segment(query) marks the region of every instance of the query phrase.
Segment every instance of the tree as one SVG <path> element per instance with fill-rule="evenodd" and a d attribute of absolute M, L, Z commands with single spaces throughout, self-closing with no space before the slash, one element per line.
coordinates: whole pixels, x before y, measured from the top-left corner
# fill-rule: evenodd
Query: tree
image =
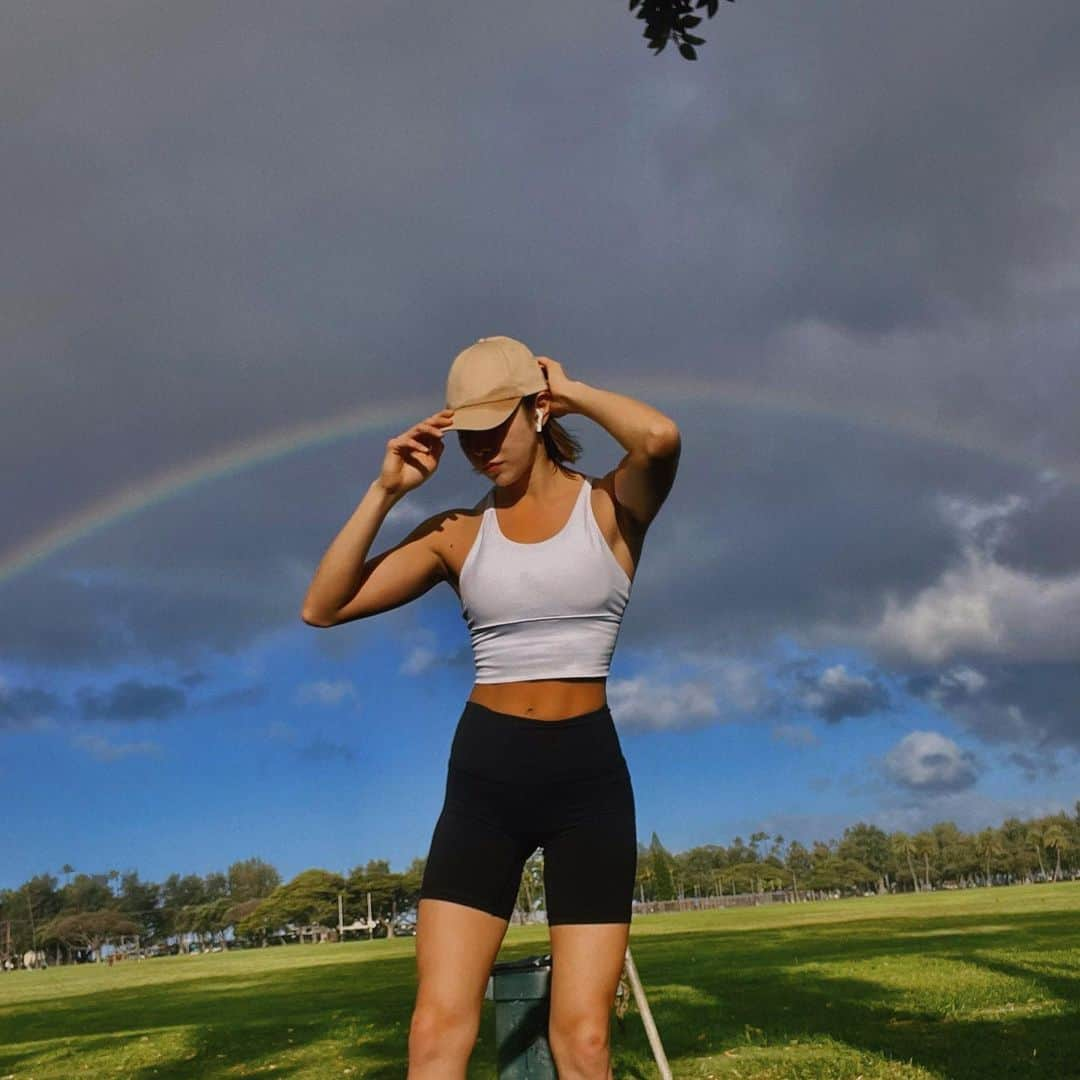
<path fill-rule="evenodd" d="M 534 911 L 537 898 L 544 894 L 544 854 L 542 848 L 533 852 L 527 859 L 524 865 L 519 887 L 515 908 L 530 914 Z"/>
<path fill-rule="evenodd" d="M 842 840 L 838 846 L 837 853 L 842 858 L 853 860 L 867 866 L 877 876 L 878 892 L 884 892 L 884 879 L 888 870 L 891 851 L 888 835 L 878 827 L 864 822 L 860 822 L 845 829 Z"/>
<path fill-rule="evenodd" d="M 211 872 L 204 877 L 204 893 L 205 901 L 209 902 L 229 897 L 229 885 L 226 875 L 220 872 Z"/>
<path fill-rule="evenodd" d="M 242 901 L 231 905 L 225 912 L 226 925 L 236 926 L 255 912 L 263 902 L 263 898 Z"/>
<path fill-rule="evenodd" d="M 167 907 L 175 909 L 200 904 L 206 900 L 204 880 L 198 875 L 192 874 L 182 876 L 174 872 L 167 878 L 162 887 L 162 902 Z"/>
<path fill-rule="evenodd" d="M 675 898 L 674 885 L 671 870 L 671 859 L 654 830 L 652 834 L 649 848 L 653 879 L 654 894 L 655 900 L 669 900 Z"/>
<path fill-rule="evenodd" d="M 343 876 L 321 869 L 310 869 L 300 873 L 287 884 L 278 886 L 253 912 L 240 920 L 235 927 L 238 934 L 261 936 L 264 941 L 267 934 L 290 925 L 310 925 L 334 926 L 337 922 L 337 895 L 346 888 Z"/>
<path fill-rule="evenodd" d="M 758 831 L 751 834 L 750 841 L 750 848 L 752 852 L 752 861 L 758 861 L 761 857 L 758 847 L 761 842 L 769 838 L 769 833 L 762 831 Z"/>
<path fill-rule="evenodd" d="M 78 947 L 89 948 L 98 957 L 102 945 L 121 936 L 136 935 L 140 932 L 138 925 L 118 912 L 112 910 L 92 911 L 57 917 L 43 927 L 41 936 L 44 943 L 59 943 L 69 948 Z"/>
<path fill-rule="evenodd" d="M 1046 872 L 1042 857 L 1042 852 L 1045 845 L 1045 830 L 1043 826 L 1037 823 L 1028 827 L 1027 834 L 1028 840 L 1034 849 L 1036 854 L 1042 879 L 1046 880 Z"/>
<path fill-rule="evenodd" d="M 936 854 L 937 870 L 943 880 L 955 879 L 966 873 L 974 872 L 979 864 L 970 837 L 964 834 L 954 822 L 946 820 L 933 825 L 929 831 L 932 843 L 931 856 Z"/>
<path fill-rule="evenodd" d="M 981 831 L 976 838 L 976 851 L 985 868 L 985 879 L 987 887 L 992 884 L 992 862 L 1006 853 L 996 831 L 992 828 L 988 828 Z"/>
<path fill-rule="evenodd" d="M 156 883 L 140 881 L 138 872 L 132 871 L 124 874 L 121 882 L 120 899 L 115 907 L 139 925 L 141 937 L 151 940 L 155 940 L 165 935 L 167 930 L 164 912 L 159 906 L 160 888 Z"/>
<path fill-rule="evenodd" d="M 206 901 L 204 880 L 198 875 L 192 874 L 182 876 L 174 872 L 165 881 L 161 887 L 162 922 L 164 933 L 182 935 L 189 930 L 190 916 L 184 913 L 186 909 L 193 908 Z"/>
<path fill-rule="evenodd" d="M 792 876 L 792 886 L 797 896 L 800 880 L 804 882 L 813 867 L 809 851 L 799 841 L 792 841 L 789 845 L 784 863 Z"/>
<path fill-rule="evenodd" d="M 1068 842 L 1063 824 L 1052 822 L 1046 828 L 1044 832 L 1044 842 L 1046 847 L 1055 851 L 1056 855 L 1056 863 L 1053 878 L 1055 882 L 1061 879 L 1061 851 L 1068 847 Z"/>
<path fill-rule="evenodd" d="M 354 868 L 348 876 L 346 897 L 350 910 L 361 910 L 366 917 L 367 893 L 371 894 L 372 916 L 386 927 L 388 937 L 392 937 L 394 925 L 399 909 L 415 902 L 418 897 L 419 890 L 415 872 L 404 875 L 392 872 L 388 860 L 371 860 L 363 867 Z"/>
<path fill-rule="evenodd" d="M 268 897 L 281 883 L 280 874 L 273 865 L 258 858 L 253 857 L 248 859 L 235 862 L 228 868 L 228 894 L 235 903 Z"/>
<path fill-rule="evenodd" d="M 891 841 L 891 848 L 893 853 L 898 860 L 902 859 L 906 861 L 913 884 L 913 889 L 917 894 L 920 890 L 919 882 L 913 859 L 918 852 L 918 846 L 913 838 L 901 831 L 894 834 Z"/>
<path fill-rule="evenodd" d="M 9 912 L 15 916 L 14 921 L 27 927 L 28 934 L 20 935 L 19 940 L 24 941 L 34 949 L 38 947 L 38 930 L 42 923 L 60 910 L 60 899 L 56 889 L 56 878 L 46 873 L 34 876 L 26 882 L 14 893 Z"/>
<path fill-rule="evenodd" d="M 704 44 L 704 40 L 687 32 L 701 23 L 702 19 L 691 14 L 691 3 L 687 0 L 630 0 L 630 10 L 639 9 L 636 17 L 645 21 L 646 25 L 643 36 L 649 39 L 649 47 L 654 49 L 654 55 L 659 55 L 671 37 L 675 37 L 680 55 L 689 61 L 697 58 L 694 46 Z M 714 17 L 719 8 L 719 0 L 697 0 L 696 8 L 706 7 L 708 17 Z"/>
<path fill-rule="evenodd" d="M 925 874 L 924 885 L 928 891 L 932 888 L 930 876 L 930 862 L 931 856 L 936 856 L 938 852 L 937 842 L 932 832 L 924 830 L 913 837 L 916 856 L 921 857 Z"/>

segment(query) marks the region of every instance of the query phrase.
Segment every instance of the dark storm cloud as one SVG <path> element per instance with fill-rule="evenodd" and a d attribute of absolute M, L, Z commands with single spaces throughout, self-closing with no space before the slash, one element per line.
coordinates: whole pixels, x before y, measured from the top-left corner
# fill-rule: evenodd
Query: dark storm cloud
<path fill-rule="evenodd" d="M 1061 771 L 1061 765 L 1055 757 L 1041 757 L 1021 751 L 1014 751 L 1007 754 L 1005 760 L 1021 770 L 1027 782 L 1032 783 L 1044 778 L 1051 778 L 1057 776 Z"/>
<path fill-rule="evenodd" d="M 82 687 L 75 693 L 83 720 L 131 723 L 147 720 L 164 720 L 184 711 L 187 705 L 187 697 L 184 691 L 170 685 L 149 683 L 136 679 L 127 679 L 103 691 L 92 687 Z"/>
<path fill-rule="evenodd" d="M 695 65 L 648 55 L 626 10 L 598 3 L 519 8 L 474 2 L 430 10 L 409 27 L 393 3 L 152 5 L 113 2 L 23 5 L 0 37 L 0 149 L 5 161 L 3 334 L 0 457 L 4 462 L 0 551 L 162 470 L 346 408 L 429 393 L 435 410 L 452 353 L 482 334 L 511 333 L 610 390 L 639 374 L 698 373 L 745 380 L 763 394 L 826 407 L 825 418 L 655 398 L 683 428 L 681 476 L 649 535 L 619 642 L 637 653 L 755 657 L 782 636 L 804 645 L 866 648 L 882 672 L 890 663 L 987 741 L 1054 748 L 1080 744 L 1066 705 L 1076 680 L 1046 666 L 1052 649 L 1072 650 L 1080 620 L 1080 488 L 1036 479 L 1023 461 L 1080 467 L 1075 341 L 1080 7 L 1057 0 L 1021 10 L 1003 0 L 885 8 L 854 2 L 724 6 Z M 0 587 L 13 619 L 0 621 L 0 657 L 33 665 L 101 670 L 138 661 L 207 666 L 298 620 L 313 567 L 375 473 L 387 431 L 266 465 L 151 508 Z M 406 673 L 468 659 L 460 645 L 415 637 L 416 612 L 452 617 L 456 601 L 444 586 L 409 610 L 313 638 L 325 653 L 350 650 L 372 632 L 397 634 Z M 884 707 L 883 683 L 848 672 L 813 707 L 827 721 Z M 481 494 L 453 445 L 435 482 L 409 498 L 429 512 Z M 704 719 L 728 715 L 705 662 L 675 686 Z M 942 494 L 980 510 L 1013 495 L 993 541 L 942 506 Z M 623 451 L 586 419 L 570 418 L 586 442 L 585 470 L 606 472 Z M 978 707 L 940 675 L 967 662 L 991 680 Z M 922 766 L 931 786 L 963 787 L 971 771 L 953 761 Z M 147 683 L 160 708 L 196 707 L 181 688 Z M 967 577 L 949 578 L 972 546 L 986 557 Z M 218 706 L 258 700 L 256 686 L 209 699 Z M 383 528 L 376 551 L 408 531 L 402 519 Z M 772 715 L 776 699 L 757 691 L 744 699 Z M 903 435 L 937 428 L 946 443 Z M 650 701 L 673 696 L 649 681 Z M 890 597 L 902 618 L 882 621 Z"/>
<path fill-rule="evenodd" d="M 1067 178 L 1076 165 L 1077 141 L 1070 98 L 1080 79 L 1068 41 L 1076 42 L 1078 15 L 1074 6 L 1057 2 L 1022 15 L 1005 3 L 938 7 L 925 3 L 889 8 L 846 3 L 785 8 L 782 19 L 747 17 L 724 41 L 724 83 L 705 110 L 707 91 L 686 93 L 697 109 L 684 109 L 685 125 L 664 128 L 661 170 L 667 183 L 726 221 L 724 255 L 739 267 L 737 325 L 746 332 L 808 319 L 876 335 L 908 326 L 936 325 L 968 315 L 987 316 L 1017 300 L 1020 271 L 1067 264 L 1076 235 Z M 712 238 L 678 234 L 696 256 Z"/>
<path fill-rule="evenodd" d="M 679 411 L 684 447 L 678 482 L 647 538 L 633 600 L 624 624 L 626 640 L 644 646 L 654 634 L 682 644 L 705 641 L 726 649 L 754 648 L 783 630 L 814 644 L 833 625 L 853 627 L 879 618 L 884 590 L 907 597 L 945 571 L 958 554 L 959 538 L 939 510 L 933 495 L 942 488 L 991 495 L 1005 485 L 1030 482 L 1021 470 L 932 444 L 910 444 L 887 433 L 820 420 L 683 407 Z"/>
<path fill-rule="evenodd" d="M 567 2 L 533 10 L 467 4 L 425 12 L 422 30 L 404 35 L 392 4 L 232 4 L 226 8 L 55 4 L 25 10 L 5 38 L 5 159 L 15 192 L 5 219 L 11 347 L 20 375 L 6 384 L 0 454 L 26 463 L 13 485 L 22 513 L 0 527 L 3 546 L 149 471 L 281 425 L 325 415 L 341 404 L 439 384 L 452 351 L 497 324 L 544 349 L 621 366 L 740 370 L 873 400 L 882 387 L 921 408 L 928 387 L 945 421 L 989 417 L 1003 427 L 1043 391 L 1051 419 L 1061 369 L 1051 344 L 1038 361 L 1051 382 L 1006 387 L 1016 356 L 1001 344 L 939 369 L 944 338 L 923 354 L 919 378 L 896 379 L 887 342 L 863 338 L 858 370 L 821 371 L 830 359 L 785 356 L 771 336 L 803 320 L 874 333 L 971 315 L 991 321 L 1010 311 L 1021 274 L 1072 255 L 1068 184 L 1077 140 L 1068 105 L 1078 77 L 1065 41 L 1075 40 L 1080 12 L 1060 1 L 1022 12 L 1004 2 L 874 8 L 852 3 L 724 11 L 701 62 L 690 65 L 642 54 L 638 25 L 622 10 Z M 1055 424 L 1051 440 L 1074 437 Z"/>
<path fill-rule="evenodd" d="M 997 549 L 999 557 L 1004 561 L 1028 573 L 1055 576 L 1075 571 L 1077 567 L 1077 539 L 1080 535 L 1080 485 L 1053 484 L 1048 486 L 1026 511 L 1012 520 L 1009 529 L 1002 537 Z"/>
<path fill-rule="evenodd" d="M 836 723 L 846 718 L 861 717 L 889 709 L 889 697 L 886 689 L 876 677 L 870 677 L 846 670 L 843 665 L 836 665 L 819 672 L 800 672 L 797 677 L 796 697 L 803 707 L 813 712 L 829 723 Z"/>
<path fill-rule="evenodd" d="M 346 745 L 319 736 L 296 748 L 296 753 L 299 758 L 305 761 L 316 763 L 339 760 L 349 762 L 355 759 L 354 751 Z"/>
<path fill-rule="evenodd" d="M 56 694 L 36 687 L 22 686 L 9 687 L 0 683 L 0 730 L 26 730 L 51 724 L 56 713 L 66 711 L 66 706 Z"/>
<path fill-rule="evenodd" d="M 197 707 L 205 710 L 228 709 L 259 706 L 267 701 L 267 687 L 259 685 L 228 690 L 217 694 L 197 703 Z"/>
<path fill-rule="evenodd" d="M 907 685 L 910 692 L 940 707 L 963 727 L 989 745 L 1023 748 L 1007 758 L 1029 773 L 1036 771 L 1051 776 L 1060 769 L 1059 753 L 1065 753 L 1074 760 L 1080 756 L 1080 662 L 1061 663 L 974 663 L 953 666 L 939 672 L 922 672 L 912 676 Z"/>

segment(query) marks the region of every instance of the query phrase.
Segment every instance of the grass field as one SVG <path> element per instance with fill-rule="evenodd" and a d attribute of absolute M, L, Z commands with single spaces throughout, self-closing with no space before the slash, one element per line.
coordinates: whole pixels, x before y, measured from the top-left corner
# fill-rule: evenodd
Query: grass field
<path fill-rule="evenodd" d="M 1080 1077 L 1080 882 L 639 917 L 631 927 L 631 947 L 676 1078 L 810 1079 Z M 414 938 L 178 957 L 0 975 L 0 1078 L 159 1078 L 291 1077 L 403 1078 L 415 981 Z M 622 1021 L 611 1018 L 616 1080 L 658 1076 L 639 1016 L 633 1006 Z M 470 1063 L 469 1080 L 494 1078 L 494 1004 L 485 1002 L 480 1038 Z M 548 952 L 547 927 L 510 927 L 499 960 Z"/>

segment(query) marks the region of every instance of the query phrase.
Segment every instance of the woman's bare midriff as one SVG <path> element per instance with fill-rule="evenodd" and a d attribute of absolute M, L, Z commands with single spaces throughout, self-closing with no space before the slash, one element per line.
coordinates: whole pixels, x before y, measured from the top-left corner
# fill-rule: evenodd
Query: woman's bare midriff
<path fill-rule="evenodd" d="M 606 704 L 606 678 L 537 680 L 491 684 L 474 684 L 469 700 L 498 712 L 544 720 L 560 720 L 594 711 Z"/>

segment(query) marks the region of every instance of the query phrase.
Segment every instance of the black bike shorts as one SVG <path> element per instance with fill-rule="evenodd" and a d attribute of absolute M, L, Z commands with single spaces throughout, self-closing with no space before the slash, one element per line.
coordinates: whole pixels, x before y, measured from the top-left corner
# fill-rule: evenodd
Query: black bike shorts
<path fill-rule="evenodd" d="M 452 900 L 509 920 L 517 900 L 524 863 L 539 846 L 543 849 L 545 895 L 548 924 L 630 923 L 637 855 L 635 803 L 629 772 L 608 706 L 567 719 L 545 720 L 498 712 L 468 700 L 458 722 L 451 746 L 444 804 L 433 833 L 420 890 L 421 898 Z"/>

